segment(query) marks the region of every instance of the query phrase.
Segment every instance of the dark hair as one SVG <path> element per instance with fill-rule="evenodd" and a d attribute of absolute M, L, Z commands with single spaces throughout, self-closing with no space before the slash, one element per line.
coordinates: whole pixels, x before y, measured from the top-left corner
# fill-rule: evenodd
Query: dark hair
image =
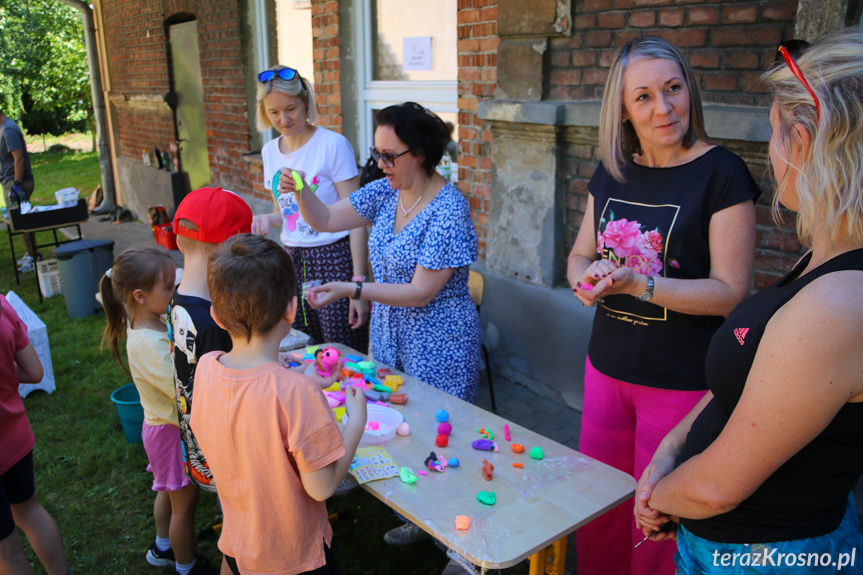
<path fill-rule="evenodd" d="M 785 47 L 788 52 L 795 60 L 800 58 L 805 51 L 810 47 L 810 43 L 808 41 L 801 39 L 791 39 L 780 43 L 780 45 Z M 774 55 L 774 59 L 771 67 L 782 65 L 785 65 L 784 59 L 778 49 Z"/>
<path fill-rule="evenodd" d="M 422 167 L 428 176 L 432 176 L 436 167 L 440 162 L 450 138 L 450 131 L 440 117 L 422 106 L 414 102 L 406 102 L 385 108 L 377 112 L 375 119 L 376 126 L 389 126 L 393 128 L 398 138 L 407 145 L 413 155 L 423 157 Z"/>
<path fill-rule="evenodd" d="M 158 246 L 130 247 L 116 258 L 108 276 L 107 271 L 101 278 L 99 287 L 107 320 L 101 343 L 103 349 L 107 344 L 111 349 L 113 358 L 125 371 L 130 372 L 122 360 L 119 344 L 120 338 L 124 336 L 131 319 L 128 311 L 135 305 L 134 292 L 139 289 L 146 291 L 151 290 L 167 270 L 174 270 L 175 264 L 169 252 Z"/>
<path fill-rule="evenodd" d="M 264 335 L 276 326 L 284 315 L 290 301 L 296 294 L 296 278 L 292 259 L 282 247 L 266 238 L 250 234 L 239 234 L 220 245 L 210 256 L 208 262 L 207 279 L 212 305 L 216 315 L 233 338 L 244 338 L 250 342 L 252 335 Z"/>

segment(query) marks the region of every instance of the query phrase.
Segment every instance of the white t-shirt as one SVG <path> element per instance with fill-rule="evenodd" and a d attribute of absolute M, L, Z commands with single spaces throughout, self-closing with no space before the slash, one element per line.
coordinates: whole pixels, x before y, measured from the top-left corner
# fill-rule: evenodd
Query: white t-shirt
<path fill-rule="evenodd" d="M 280 195 L 278 191 L 279 177 L 290 177 L 290 170 L 302 171 L 305 175 L 304 180 L 325 205 L 332 205 L 340 199 L 334 184 L 359 175 L 352 147 L 346 138 L 340 134 L 318 126 L 311 139 L 299 149 L 289 153 L 282 153 L 278 146 L 282 136 L 266 143 L 262 150 L 265 188 L 273 194 L 282 217 L 281 241 L 287 246 L 315 247 L 331 244 L 348 235 L 348 231 L 333 233 L 323 233 L 313 230 L 300 215 L 293 193 Z M 310 189 L 305 189 L 300 193 L 310 193 Z"/>

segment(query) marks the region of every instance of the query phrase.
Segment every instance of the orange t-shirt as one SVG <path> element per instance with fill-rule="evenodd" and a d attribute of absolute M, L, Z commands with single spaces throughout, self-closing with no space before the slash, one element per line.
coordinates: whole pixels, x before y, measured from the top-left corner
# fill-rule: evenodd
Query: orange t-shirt
<path fill-rule="evenodd" d="M 325 503 L 316 501 L 306 494 L 298 471 L 311 472 L 325 467 L 345 455 L 344 442 L 322 392 L 312 379 L 288 370 L 277 363 L 269 363 L 255 368 L 238 370 L 226 368 L 217 361 L 225 352 L 216 350 L 201 357 L 196 371 L 195 406 L 189 422 L 216 480 L 224 520 L 218 547 L 225 554 L 235 558 L 241 572 L 291 575 L 317 569 L 325 564 L 323 544 L 331 544 L 332 530 L 328 521 Z"/>

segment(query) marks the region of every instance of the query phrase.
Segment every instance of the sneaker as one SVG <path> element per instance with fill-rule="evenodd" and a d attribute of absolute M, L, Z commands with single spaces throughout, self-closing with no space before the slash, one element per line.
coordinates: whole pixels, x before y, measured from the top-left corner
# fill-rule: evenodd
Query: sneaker
<path fill-rule="evenodd" d="M 431 537 L 430 535 L 412 523 L 407 523 L 399 527 L 391 530 L 384 534 L 384 538 L 385 542 L 391 545 L 405 545 L 419 541 Z"/>
<path fill-rule="evenodd" d="M 175 559 L 173 551 L 171 548 L 161 552 L 153 541 L 146 555 L 146 559 L 149 564 L 158 567 L 175 566 Z"/>
<path fill-rule="evenodd" d="M 17 260 L 17 262 L 18 266 L 22 266 L 27 264 L 31 264 L 33 263 L 33 259 L 29 254 L 25 254 L 21 259 Z"/>
<path fill-rule="evenodd" d="M 359 487 L 359 484 L 355 478 L 351 475 L 347 475 L 340 483 L 333 494 L 337 496 L 345 495 L 353 491 Z"/>
<path fill-rule="evenodd" d="M 35 268 L 34 265 L 31 259 L 31 261 L 21 265 L 17 268 L 18 273 L 26 273 L 33 272 Z"/>

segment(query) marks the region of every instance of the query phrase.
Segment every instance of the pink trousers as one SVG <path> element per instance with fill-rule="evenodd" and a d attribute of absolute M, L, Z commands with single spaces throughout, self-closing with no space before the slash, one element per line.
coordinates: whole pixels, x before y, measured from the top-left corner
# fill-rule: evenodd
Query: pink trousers
<path fill-rule="evenodd" d="M 638 480 L 664 436 L 697 404 L 706 392 L 666 390 L 637 385 L 614 379 L 598 372 L 587 357 L 585 369 L 585 387 L 579 451 L 629 474 Z M 675 571 L 673 557 L 676 550 L 676 541 L 646 542 L 637 549 L 633 549 L 634 545 L 643 539 L 643 533 L 635 528 L 632 501 L 624 503 L 576 531 L 578 575 L 672 575 Z"/>

